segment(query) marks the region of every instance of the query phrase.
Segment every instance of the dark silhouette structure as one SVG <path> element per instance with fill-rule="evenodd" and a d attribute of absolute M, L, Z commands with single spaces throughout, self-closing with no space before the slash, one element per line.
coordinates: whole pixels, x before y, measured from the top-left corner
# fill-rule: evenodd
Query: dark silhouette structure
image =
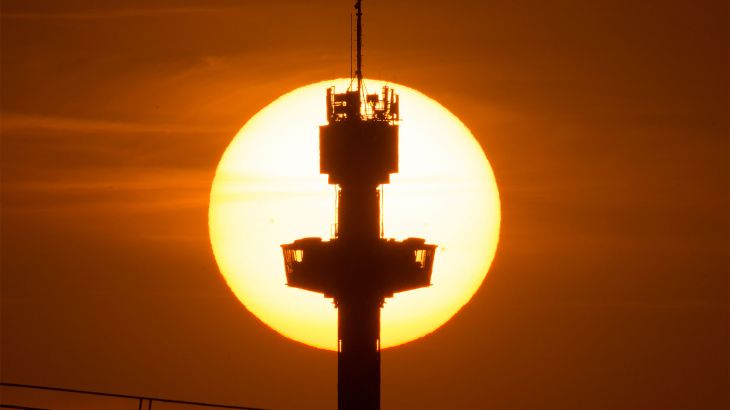
<path fill-rule="evenodd" d="M 357 58 L 355 75 L 347 92 L 336 94 L 334 87 L 327 90 L 326 101 L 328 124 L 320 127 L 320 172 L 328 175 L 329 183 L 337 185 L 337 220 L 334 238 L 326 242 L 319 238 L 304 238 L 282 246 L 288 286 L 321 293 L 333 299 L 338 312 L 338 406 L 340 410 L 380 409 L 380 311 L 385 299 L 396 293 L 429 286 L 436 245 L 426 244 L 424 239 L 414 238 L 398 241 L 383 238 L 381 214 L 382 184 L 389 183 L 390 173 L 398 173 L 398 138 L 399 98 L 390 87 L 383 87 L 381 94 L 367 94 L 363 86 L 362 59 L 362 8 L 359 0 L 355 6 L 357 13 Z"/>

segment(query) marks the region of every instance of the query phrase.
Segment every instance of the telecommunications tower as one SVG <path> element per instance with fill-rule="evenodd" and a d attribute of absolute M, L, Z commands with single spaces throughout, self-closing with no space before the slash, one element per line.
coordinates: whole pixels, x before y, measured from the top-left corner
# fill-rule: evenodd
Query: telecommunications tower
<path fill-rule="evenodd" d="M 337 94 L 332 86 L 326 93 L 327 125 L 321 126 L 319 135 L 320 173 L 328 175 L 329 184 L 337 185 L 337 212 L 334 236 L 328 242 L 318 238 L 304 238 L 282 246 L 288 286 L 321 293 L 333 299 L 338 312 L 338 409 L 343 410 L 371 410 L 380 408 L 380 311 L 385 299 L 396 293 L 429 286 L 436 245 L 426 244 L 424 239 L 412 238 L 401 241 L 384 238 L 381 217 L 382 184 L 389 184 L 390 174 L 398 172 L 399 96 L 386 85 L 380 94 L 368 94 L 363 86 L 362 57 L 362 0 L 355 3 L 357 22 L 357 55 L 355 75 L 347 91 Z"/>

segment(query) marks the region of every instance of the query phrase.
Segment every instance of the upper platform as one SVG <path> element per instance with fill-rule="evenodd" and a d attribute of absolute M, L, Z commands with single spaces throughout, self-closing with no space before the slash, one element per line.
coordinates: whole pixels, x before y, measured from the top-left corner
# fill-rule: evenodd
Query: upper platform
<path fill-rule="evenodd" d="M 391 88 L 384 86 L 381 94 L 361 94 L 361 91 L 348 91 L 344 93 L 335 93 L 334 88 L 327 89 L 327 112 L 328 124 L 320 127 L 320 172 L 329 175 L 329 184 L 353 184 L 376 185 L 388 183 L 390 174 L 398 172 L 398 137 L 399 97 Z"/>

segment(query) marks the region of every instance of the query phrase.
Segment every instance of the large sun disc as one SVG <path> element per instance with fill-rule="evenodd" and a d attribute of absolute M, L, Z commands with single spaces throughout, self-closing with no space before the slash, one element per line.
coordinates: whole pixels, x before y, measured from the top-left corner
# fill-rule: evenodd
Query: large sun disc
<path fill-rule="evenodd" d="M 335 350 L 337 342 L 337 312 L 331 301 L 319 294 L 287 287 L 280 245 L 308 235 L 330 238 L 335 216 L 335 190 L 327 182 L 327 175 L 319 175 L 318 126 L 326 123 L 325 90 L 334 84 L 338 90 L 347 89 L 350 79 L 339 79 L 305 86 L 282 96 L 260 111 L 245 124 L 230 144 L 218 165 L 210 196 L 209 221 L 211 244 L 221 272 L 232 290 L 245 307 L 270 327 L 290 338 L 315 347 Z M 496 183 L 490 166 L 480 146 L 462 122 L 437 102 L 407 86 L 389 83 L 400 95 L 401 106 L 399 174 L 392 174 L 391 184 L 384 186 L 384 236 L 400 239 L 422 237 L 438 245 L 430 287 L 403 293 L 387 300 L 381 315 L 381 347 L 385 348 L 408 342 L 432 332 L 452 317 L 475 293 L 486 275 L 496 250 L 500 221 L 500 205 Z M 365 81 L 367 89 L 375 91 L 382 87 L 383 81 Z"/>

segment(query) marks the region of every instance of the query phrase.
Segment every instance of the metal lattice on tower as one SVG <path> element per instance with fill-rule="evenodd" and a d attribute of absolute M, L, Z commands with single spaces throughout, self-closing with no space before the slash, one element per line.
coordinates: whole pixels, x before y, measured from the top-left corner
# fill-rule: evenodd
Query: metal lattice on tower
<path fill-rule="evenodd" d="M 321 293 L 333 299 L 338 312 L 338 406 L 340 410 L 380 409 L 380 311 L 385 299 L 396 293 L 429 286 L 436 247 L 419 238 L 411 238 L 401 241 L 384 238 L 382 230 L 380 185 L 390 183 L 390 174 L 398 172 L 399 96 L 386 85 L 380 94 L 366 94 L 363 85 L 362 62 L 362 2 L 357 0 L 357 66 L 352 86 L 345 93 L 336 93 L 334 87 L 326 90 L 327 124 L 320 127 L 320 173 L 328 175 L 329 183 L 337 186 L 338 203 L 335 236 L 328 241 L 317 238 L 304 238 L 282 246 L 288 286 Z"/>

